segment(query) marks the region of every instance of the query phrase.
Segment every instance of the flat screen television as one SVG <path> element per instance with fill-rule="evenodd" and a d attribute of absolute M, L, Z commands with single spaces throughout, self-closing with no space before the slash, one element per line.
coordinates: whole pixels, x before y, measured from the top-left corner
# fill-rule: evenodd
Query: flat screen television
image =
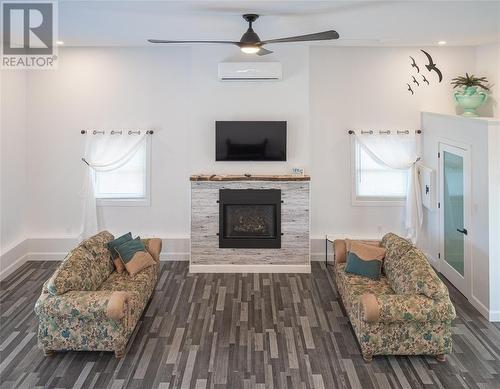
<path fill-rule="evenodd" d="M 286 161 L 286 149 L 287 121 L 216 121 L 216 161 Z"/>

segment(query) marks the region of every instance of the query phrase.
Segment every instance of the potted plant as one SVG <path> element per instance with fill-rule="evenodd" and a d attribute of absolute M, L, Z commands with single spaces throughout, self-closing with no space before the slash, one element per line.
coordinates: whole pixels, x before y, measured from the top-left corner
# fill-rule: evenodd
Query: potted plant
<path fill-rule="evenodd" d="M 478 116 L 475 110 L 481 106 L 486 100 L 487 94 L 483 91 L 489 91 L 489 87 L 485 84 L 489 83 L 485 77 L 476 77 L 467 73 L 466 73 L 465 77 L 461 76 L 454 78 L 451 83 L 454 87 L 452 89 L 459 88 L 463 89 L 454 92 L 454 97 L 457 103 L 463 108 L 464 112 L 462 116 L 473 117 Z M 478 92 L 478 88 L 485 90 Z"/>

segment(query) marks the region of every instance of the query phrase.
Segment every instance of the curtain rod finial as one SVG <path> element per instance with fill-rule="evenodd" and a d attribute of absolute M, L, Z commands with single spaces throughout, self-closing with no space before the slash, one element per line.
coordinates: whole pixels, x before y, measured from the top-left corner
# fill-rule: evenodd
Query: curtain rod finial
<path fill-rule="evenodd" d="M 85 130 L 81 130 L 81 134 L 84 135 L 82 134 L 86 134 L 87 131 Z"/>
<path fill-rule="evenodd" d="M 354 135 L 354 131 L 352 130 L 348 130 L 348 134 L 352 135 L 353 133 Z"/>

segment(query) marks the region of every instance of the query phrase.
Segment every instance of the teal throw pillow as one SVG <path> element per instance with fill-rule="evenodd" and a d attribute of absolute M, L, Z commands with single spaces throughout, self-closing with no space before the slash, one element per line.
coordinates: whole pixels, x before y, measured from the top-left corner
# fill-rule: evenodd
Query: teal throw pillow
<path fill-rule="evenodd" d="M 115 249 L 116 248 L 126 242 L 132 240 L 132 236 L 131 232 L 129 232 L 107 243 L 107 245 L 112 254 L 112 258 L 115 259 L 119 256 Z"/>
<path fill-rule="evenodd" d="M 345 272 L 367 277 L 374 280 L 379 280 L 381 275 L 382 261 L 378 259 L 366 260 L 360 258 L 357 254 L 353 252 L 349 252 L 348 254 L 346 267 Z"/>

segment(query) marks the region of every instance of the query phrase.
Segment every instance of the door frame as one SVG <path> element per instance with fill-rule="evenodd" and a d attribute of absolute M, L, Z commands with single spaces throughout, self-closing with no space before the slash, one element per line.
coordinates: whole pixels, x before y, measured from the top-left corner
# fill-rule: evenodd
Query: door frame
<path fill-rule="evenodd" d="M 470 237 L 473 232 L 471 224 L 472 200 L 471 175 L 471 146 L 448 139 L 442 138 L 438 140 L 438 161 L 439 183 L 439 247 L 440 257 L 438 260 L 438 270 L 442 274 L 463 294 L 469 299 L 471 298 L 472 284 L 473 277 L 471 241 Z M 444 254 L 444 160 L 443 153 L 446 151 L 461 156 L 463 160 L 464 203 L 464 228 L 468 229 L 468 234 L 464 236 L 464 275 L 463 277 L 445 261 Z"/>

